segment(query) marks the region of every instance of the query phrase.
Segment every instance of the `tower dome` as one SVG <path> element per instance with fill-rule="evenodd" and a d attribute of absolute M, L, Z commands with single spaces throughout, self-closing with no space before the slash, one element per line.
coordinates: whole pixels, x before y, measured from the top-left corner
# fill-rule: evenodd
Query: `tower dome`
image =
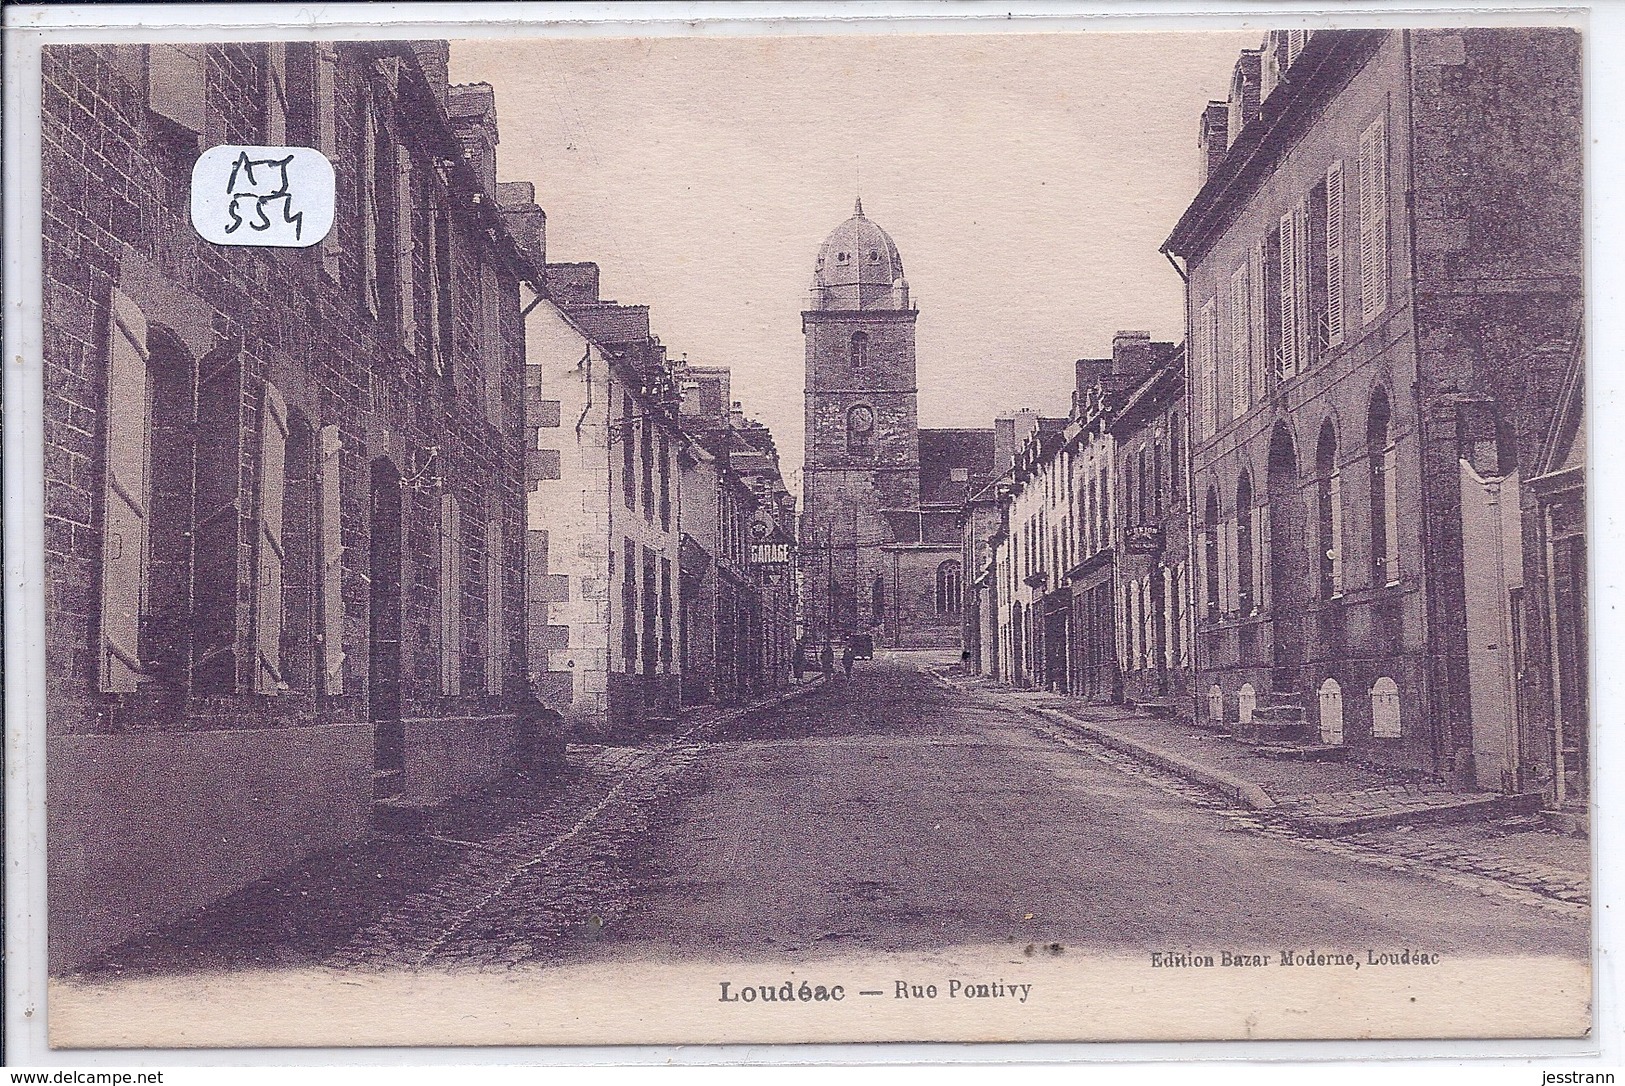
<path fill-rule="evenodd" d="M 855 203 L 853 215 L 834 229 L 823 242 L 816 260 L 812 289 L 814 309 L 907 309 L 907 288 L 900 254 L 894 242 L 884 229 L 865 216 L 860 197 Z"/>

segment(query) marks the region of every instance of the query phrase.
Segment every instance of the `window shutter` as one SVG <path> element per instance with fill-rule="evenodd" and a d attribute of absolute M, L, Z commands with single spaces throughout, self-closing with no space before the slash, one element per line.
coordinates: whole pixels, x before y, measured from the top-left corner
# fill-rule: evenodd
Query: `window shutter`
<path fill-rule="evenodd" d="M 1296 233 L 1297 219 L 1295 209 L 1281 216 L 1279 223 L 1280 251 L 1280 331 L 1281 353 L 1278 376 L 1283 381 L 1295 376 L 1298 371 L 1298 329 L 1299 315 L 1297 307 L 1298 291 L 1297 284 L 1299 239 Z"/>
<path fill-rule="evenodd" d="M 338 157 L 336 126 L 336 76 L 337 54 L 331 43 L 315 43 L 314 50 L 313 126 L 316 148 L 331 161 Z M 339 278 L 339 247 L 335 228 L 318 245 L 319 258 L 323 272 L 330 281 L 337 282 Z M 370 144 L 371 132 L 364 135 Z M 363 181 L 370 187 L 370 178 Z"/>
<path fill-rule="evenodd" d="M 1360 268 L 1362 319 L 1369 322 L 1386 309 L 1388 302 L 1388 236 L 1386 116 L 1381 114 L 1361 135 L 1359 156 L 1360 216 Z"/>
<path fill-rule="evenodd" d="M 1399 550 L 1397 522 L 1397 479 L 1395 447 L 1390 443 L 1383 452 L 1384 468 L 1386 553 L 1385 562 L 1385 584 L 1396 584 L 1400 577 Z"/>
<path fill-rule="evenodd" d="M 447 696 L 460 694 L 461 664 L 461 550 L 460 511 L 456 498 L 443 494 L 441 502 L 440 578 L 441 612 L 440 637 L 441 691 Z"/>
<path fill-rule="evenodd" d="M 1202 409 L 1203 433 L 1205 437 L 1212 437 L 1217 431 L 1217 405 L 1218 397 L 1216 363 L 1216 306 L 1214 300 L 1209 300 L 1201 309 L 1198 341 L 1200 347 L 1202 383 Z"/>
<path fill-rule="evenodd" d="M 488 261 L 482 261 L 480 289 L 481 331 L 480 352 L 485 361 L 485 382 L 487 419 L 494 426 L 501 427 L 503 420 L 503 386 L 508 355 L 501 328 L 501 289 L 494 266 Z"/>
<path fill-rule="evenodd" d="M 1250 407 L 1253 399 L 1250 324 L 1251 326 L 1249 267 L 1244 263 L 1232 274 L 1230 294 L 1230 350 L 1233 387 L 1233 414 L 1240 418 Z"/>
<path fill-rule="evenodd" d="M 255 515 L 259 527 L 256 545 L 256 577 L 253 603 L 256 645 L 255 693 L 276 694 L 283 688 L 280 644 L 283 620 L 282 570 L 285 554 L 283 539 L 283 499 L 286 479 L 285 462 L 288 433 L 287 408 L 282 396 L 268 381 L 264 388 L 260 424 L 259 478 Z"/>
<path fill-rule="evenodd" d="M 323 665 L 323 692 L 328 695 L 338 695 L 344 692 L 343 675 L 344 650 L 343 549 L 341 522 L 342 498 L 340 479 L 342 441 L 338 425 L 329 425 L 322 428 L 320 435 L 320 516 Z"/>
<path fill-rule="evenodd" d="M 1255 549 L 1258 564 L 1255 582 L 1260 610 L 1268 607 L 1271 597 L 1270 573 L 1271 565 L 1269 558 L 1271 551 L 1270 507 L 1266 502 L 1255 507 L 1256 534 Z"/>
<path fill-rule="evenodd" d="M 1265 261 L 1266 246 L 1262 239 L 1253 244 L 1250 262 L 1249 287 L 1249 370 L 1252 394 L 1257 398 L 1267 394 L 1268 384 L 1265 374 L 1267 365 L 1268 337 L 1265 326 L 1267 310 L 1265 295 L 1266 285 Z"/>
<path fill-rule="evenodd" d="M 1334 468 L 1330 480 L 1331 520 L 1331 531 L 1332 551 L 1331 564 L 1334 595 L 1342 595 L 1344 590 L 1343 563 L 1344 540 L 1343 531 L 1343 513 L 1341 493 L 1341 471 Z"/>
<path fill-rule="evenodd" d="M 150 430 L 147 389 L 147 322 L 139 307 L 116 287 L 111 292 L 107 347 L 105 460 L 102 537 L 99 690 L 110 693 L 134 691 L 142 673 L 138 651 L 141 614 L 145 604 L 147 564 L 147 483 Z"/>
<path fill-rule="evenodd" d="M 1344 192 L 1343 166 L 1340 160 L 1333 163 L 1326 176 L 1326 251 L 1325 255 L 1326 283 L 1327 344 L 1333 348 L 1342 342 L 1344 331 L 1344 224 L 1343 220 Z"/>
<path fill-rule="evenodd" d="M 377 120 L 373 104 L 370 98 L 363 102 L 362 111 L 361 162 L 360 175 L 362 190 L 361 225 L 362 297 L 363 305 L 371 316 L 378 317 L 381 307 L 378 277 L 378 248 L 379 208 L 377 186 L 378 165 L 377 160 Z"/>
<path fill-rule="evenodd" d="M 239 609 L 242 541 L 243 381 L 241 361 L 234 343 L 229 343 L 204 358 L 199 367 L 197 461 L 194 505 L 193 626 L 193 673 L 195 689 L 216 693 L 235 692 L 238 688 L 238 636 L 249 624 Z"/>
<path fill-rule="evenodd" d="M 269 146 L 283 146 L 287 141 L 287 43 L 271 42 L 266 45 L 267 73 L 265 92 L 265 144 Z"/>
<path fill-rule="evenodd" d="M 504 682 L 504 664 L 507 646 L 504 617 L 504 534 L 500 520 L 492 519 L 487 526 L 486 543 L 487 651 L 485 674 L 485 691 L 489 696 L 502 694 Z"/>
<path fill-rule="evenodd" d="M 416 320 L 414 286 L 416 239 L 411 156 L 406 146 L 397 142 L 394 146 L 395 164 L 395 261 L 398 331 L 403 351 L 410 354 L 416 351 Z"/>
<path fill-rule="evenodd" d="M 201 43 L 154 43 L 148 46 L 148 103 L 151 110 L 196 136 L 205 131 L 206 81 L 206 46 Z"/>

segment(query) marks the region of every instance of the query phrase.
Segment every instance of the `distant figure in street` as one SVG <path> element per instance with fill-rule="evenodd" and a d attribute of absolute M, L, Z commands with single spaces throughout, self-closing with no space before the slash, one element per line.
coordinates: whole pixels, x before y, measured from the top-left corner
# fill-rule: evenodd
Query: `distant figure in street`
<path fill-rule="evenodd" d="M 845 678 L 850 679 L 852 669 L 855 657 L 855 650 L 849 643 L 842 654 L 842 665 Z"/>
<path fill-rule="evenodd" d="M 564 719 L 561 714 L 545 705 L 533 682 L 527 682 L 524 689 L 517 694 L 514 700 L 518 726 L 516 758 L 520 770 L 531 773 L 555 773 L 564 769 L 565 759 Z"/>
<path fill-rule="evenodd" d="M 834 668 L 834 656 L 830 643 L 826 640 L 821 651 L 820 660 L 823 674 L 826 680 L 832 677 Z"/>
<path fill-rule="evenodd" d="M 792 668 L 795 681 L 799 684 L 803 679 L 806 666 L 805 640 L 798 640 L 796 644 L 792 659 Z"/>

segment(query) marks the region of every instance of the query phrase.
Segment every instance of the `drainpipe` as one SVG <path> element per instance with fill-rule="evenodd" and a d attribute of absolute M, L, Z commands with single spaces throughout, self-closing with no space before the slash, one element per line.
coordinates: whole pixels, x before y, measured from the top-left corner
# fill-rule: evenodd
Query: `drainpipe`
<path fill-rule="evenodd" d="M 1193 599 L 1193 576 L 1197 566 L 1195 555 L 1196 539 L 1193 496 L 1194 488 L 1193 468 L 1196 442 L 1192 436 L 1198 432 L 1193 425 L 1191 294 L 1187 269 L 1181 267 L 1170 250 L 1165 246 L 1160 250 L 1181 279 L 1184 289 L 1183 393 L 1185 439 L 1183 443 L 1185 462 L 1182 466 L 1187 527 L 1186 561 L 1181 590 L 1184 620 L 1179 631 L 1181 638 L 1188 630 L 1190 639 L 1190 653 L 1186 662 L 1189 681 L 1189 694 L 1193 721 L 1200 721 L 1204 700 L 1197 678 L 1201 670 L 1198 664 L 1201 648 L 1199 640 L 1195 635 L 1195 624 L 1198 611 Z"/>

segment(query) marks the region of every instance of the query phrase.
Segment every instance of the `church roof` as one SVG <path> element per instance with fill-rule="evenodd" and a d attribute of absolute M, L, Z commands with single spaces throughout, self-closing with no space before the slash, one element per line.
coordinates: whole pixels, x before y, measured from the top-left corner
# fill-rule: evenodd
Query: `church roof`
<path fill-rule="evenodd" d="M 888 232 L 864 215 L 860 197 L 855 203 L 853 215 L 834 229 L 823 242 L 816 260 L 813 283 L 814 309 L 836 309 L 893 308 L 891 301 L 893 286 L 905 277 L 900 254 Z"/>

